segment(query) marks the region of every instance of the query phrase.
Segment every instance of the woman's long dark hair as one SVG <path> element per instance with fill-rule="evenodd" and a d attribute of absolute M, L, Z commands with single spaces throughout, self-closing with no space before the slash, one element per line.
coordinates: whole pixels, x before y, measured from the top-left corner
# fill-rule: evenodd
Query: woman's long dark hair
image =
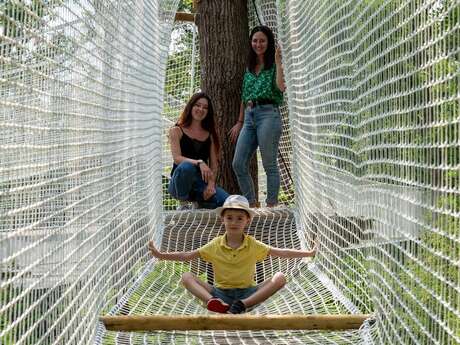
<path fill-rule="evenodd" d="M 193 95 L 188 102 L 185 107 L 176 125 L 178 126 L 187 128 L 191 124 L 192 120 L 192 109 L 195 104 L 198 100 L 203 98 L 208 101 L 208 109 L 207 116 L 203 119 L 201 123 L 201 127 L 206 130 L 211 134 L 212 140 L 215 146 L 217 154 L 219 153 L 220 147 L 219 137 L 215 123 L 214 115 L 214 111 L 211 99 L 206 93 L 202 92 L 198 92 Z"/>
<path fill-rule="evenodd" d="M 247 66 L 250 72 L 254 73 L 256 68 L 257 60 L 257 56 L 252 47 L 252 40 L 255 33 L 260 32 L 264 33 L 267 37 L 268 41 L 267 49 L 264 55 L 264 69 L 270 69 L 273 65 L 275 61 L 275 42 L 274 35 L 271 29 L 267 26 L 261 25 L 262 26 L 257 26 L 253 28 L 250 34 L 249 41 L 249 52 L 248 57 Z"/>

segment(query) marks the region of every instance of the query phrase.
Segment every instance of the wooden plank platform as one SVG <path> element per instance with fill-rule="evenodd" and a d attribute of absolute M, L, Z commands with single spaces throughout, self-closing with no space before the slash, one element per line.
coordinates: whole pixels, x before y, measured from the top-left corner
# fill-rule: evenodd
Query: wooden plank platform
<path fill-rule="evenodd" d="M 194 13 L 178 12 L 175 15 L 175 21 L 193 22 L 195 21 L 195 15 Z"/>
<path fill-rule="evenodd" d="M 255 315 L 241 314 L 237 315 L 223 314 L 221 315 L 176 315 L 172 316 L 164 315 L 155 315 L 143 316 L 139 315 L 117 316 L 104 316 L 100 318 L 107 330 L 116 331 L 147 331 L 170 330 L 270 330 L 337 330 L 358 329 L 366 319 L 372 318 L 370 314 L 319 315 L 304 315 L 300 314 L 280 315 Z"/>

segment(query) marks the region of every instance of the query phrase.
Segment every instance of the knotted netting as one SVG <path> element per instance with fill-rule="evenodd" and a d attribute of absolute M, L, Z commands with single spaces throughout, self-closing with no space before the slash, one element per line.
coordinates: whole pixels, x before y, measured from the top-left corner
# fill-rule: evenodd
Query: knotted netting
<path fill-rule="evenodd" d="M 199 90 L 201 79 L 200 74 L 199 51 L 198 32 L 194 23 L 186 22 L 175 22 L 172 30 L 166 72 L 164 92 L 165 96 L 162 115 L 163 123 L 163 145 L 162 149 L 163 167 L 162 183 L 163 189 L 163 208 L 166 210 L 174 210 L 179 206 L 179 202 L 171 197 L 167 191 L 173 162 L 169 140 L 169 129 L 175 124 L 187 102 L 193 94 Z"/>
<path fill-rule="evenodd" d="M 126 292 L 146 260 L 145 244 L 151 230 L 161 226 L 161 159 L 162 117 L 163 91 L 169 43 L 177 1 L 5 1 L 0 4 L 0 224 L 1 271 L 0 302 L 0 344 L 88 344 L 94 342 L 99 314 L 109 312 Z"/>
<path fill-rule="evenodd" d="M 176 332 L 134 333 L 107 332 L 98 321 L 99 315 L 154 314 L 180 315 L 207 314 L 206 310 L 179 285 L 181 272 L 191 270 L 205 280 L 212 280 L 212 271 L 200 260 L 187 264 L 150 260 L 145 243 L 152 237 L 163 250 L 187 250 L 198 247 L 224 231 L 220 222 L 211 211 L 163 211 L 163 183 L 171 161 L 163 151 L 164 131 L 168 127 L 166 102 L 185 101 L 197 84 L 185 61 L 175 69 L 185 72 L 183 92 L 164 91 L 173 19 L 179 1 L 7 1 L 0 4 L 0 163 L 0 256 L 1 260 L 0 311 L 0 344 L 435 344 L 460 344 L 460 211 L 459 26 L 460 5 L 458 1 L 275 1 L 265 0 L 247 2 L 252 25 L 261 21 L 274 28 L 283 51 L 288 100 L 284 117 L 289 129 L 280 146 L 292 174 L 294 203 L 290 208 L 260 209 L 248 232 L 270 245 L 307 249 L 316 235 L 321 240 L 319 255 L 312 261 L 268 259 L 257 267 L 258 282 L 280 270 L 289 277 L 286 288 L 250 312 L 254 314 L 320 314 L 375 313 L 375 324 L 365 323 L 360 330 L 338 332 L 312 331 Z"/>

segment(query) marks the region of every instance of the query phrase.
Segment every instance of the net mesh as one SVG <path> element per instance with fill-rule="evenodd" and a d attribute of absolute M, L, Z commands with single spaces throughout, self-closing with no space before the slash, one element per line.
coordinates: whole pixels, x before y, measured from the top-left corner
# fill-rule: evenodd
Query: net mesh
<path fill-rule="evenodd" d="M 163 206 L 164 210 L 175 210 L 179 206 L 179 202 L 171 197 L 167 190 L 173 163 L 168 136 L 170 128 L 174 125 L 191 96 L 200 89 L 201 76 L 199 58 L 199 46 L 198 33 L 195 24 L 188 22 L 175 22 L 172 32 L 169 50 L 164 91 L 165 97 L 163 111 L 163 175 L 162 181 L 163 191 Z"/>
<path fill-rule="evenodd" d="M 322 251 L 317 263 L 320 268 L 348 298 L 362 310 L 375 310 L 377 321 L 374 342 L 381 344 L 456 344 L 460 343 L 459 200 L 459 21 L 460 7 L 458 1 L 279 1 L 282 38 L 287 78 L 293 147 L 296 199 L 300 224 L 317 229 L 321 239 Z"/>
<path fill-rule="evenodd" d="M 151 229 L 159 227 L 161 220 L 161 185 L 156 183 L 161 177 L 161 138 L 163 89 L 171 27 L 177 1 L 2 1 L 0 5 L 0 241 L 1 278 L 0 293 L 0 344 L 88 344 L 94 342 L 98 315 L 109 311 L 119 302 L 145 261 L 145 245 Z"/>
<path fill-rule="evenodd" d="M 191 270 L 205 280 L 212 280 L 212 270 L 199 260 L 186 264 L 149 260 L 145 243 L 152 237 L 163 250 L 186 250 L 197 248 L 224 230 L 214 214 L 206 211 L 178 212 L 161 197 L 171 163 L 164 133 L 199 83 L 194 27 L 178 23 L 171 35 L 177 0 L 125 1 L 7 1 L 0 3 L 0 274 L 0 344 L 18 344 L 424 344 L 455 345 L 460 343 L 460 212 L 459 25 L 460 5 L 458 1 L 324 1 L 264 0 L 248 2 L 251 27 L 260 22 L 274 28 L 283 51 L 288 101 L 284 109 L 285 129 L 280 146 L 280 166 L 282 170 L 284 191 L 291 209 L 259 210 L 248 232 L 269 245 L 307 249 L 316 235 L 321 241 L 319 256 L 312 261 L 268 259 L 257 267 L 258 282 L 282 270 L 288 277 L 287 287 L 250 312 L 254 314 L 299 313 L 308 314 L 375 313 L 376 322 L 351 332 L 253 332 L 180 332 L 126 333 L 106 332 L 96 319 L 103 314 L 208 314 L 180 285 L 180 273 Z"/>
<path fill-rule="evenodd" d="M 294 313 L 311 314 L 316 313 L 333 314 L 357 312 L 356 308 L 339 291 L 325 290 L 324 285 L 328 278 L 320 273 L 315 265 L 299 260 L 294 260 L 269 258 L 256 266 L 256 281 L 260 283 L 280 271 L 293 278 L 281 292 L 248 313 L 261 315 Z M 200 301 L 190 296 L 180 284 L 182 273 L 191 271 L 205 281 L 212 282 L 212 269 L 203 261 L 197 260 L 187 264 L 171 262 L 153 262 L 146 268 L 138 282 L 130 292 L 125 296 L 125 300 L 114 313 L 118 315 L 148 315 L 157 314 L 172 315 L 209 314 Z M 334 332 L 325 333 L 315 332 L 263 332 L 259 331 L 227 332 L 221 331 L 207 332 L 190 331 L 186 332 L 161 332 L 157 334 L 129 334 L 131 343 L 161 343 L 170 340 L 177 344 L 193 343 L 195 341 L 205 344 L 251 344 L 268 342 L 278 344 L 293 342 L 297 344 L 330 342 L 334 339 L 340 343 L 356 343 L 362 339 L 364 331 Z M 223 225 L 213 212 L 204 211 L 187 211 L 166 213 L 164 219 L 164 229 L 161 240 L 163 251 L 185 251 L 195 250 L 215 237 L 224 233 Z M 249 234 L 273 246 L 282 247 L 301 248 L 302 243 L 311 243 L 313 233 L 305 232 L 298 236 L 296 232 L 296 225 L 292 210 L 281 210 L 271 211 L 259 211 L 248 230 Z M 107 332 L 105 339 L 116 339 L 121 333 Z"/>

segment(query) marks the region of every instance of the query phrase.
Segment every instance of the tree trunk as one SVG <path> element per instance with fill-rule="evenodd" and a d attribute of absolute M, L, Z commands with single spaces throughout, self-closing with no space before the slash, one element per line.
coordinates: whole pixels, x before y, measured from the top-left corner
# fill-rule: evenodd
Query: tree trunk
<path fill-rule="evenodd" d="M 243 76 L 245 70 L 248 45 L 248 31 L 247 0 L 198 0 L 196 8 L 197 15 L 196 20 L 200 40 L 201 82 L 201 89 L 209 95 L 212 100 L 215 109 L 221 145 L 220 160 L 218 175 L 218 184 L 230 193 L 241 193 L 238 186 L 232 167 L 232 161 L 234 153 L 235 145 L 230 142 L 228 132 L 237 121 L 241 100 L 241 91 Z M 250 166 L 251 174 L 254 180 L 257 195 L 257 163 L 255 154 Z"/>

